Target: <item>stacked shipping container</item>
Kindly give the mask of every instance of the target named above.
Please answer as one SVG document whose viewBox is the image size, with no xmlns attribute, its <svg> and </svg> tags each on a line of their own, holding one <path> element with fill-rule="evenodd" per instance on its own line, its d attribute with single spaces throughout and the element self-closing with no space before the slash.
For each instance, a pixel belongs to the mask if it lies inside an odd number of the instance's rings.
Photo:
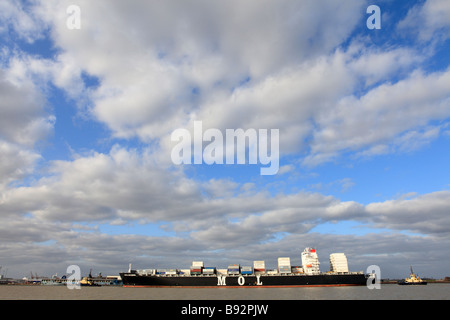
<svg viewBox="0 0 450 320">
<path fill-rule="evenodd" d="M 245 266 L 241 267 L 241 274 L 244 275 L 249 275 L 253 274 L 253 268 L 250 266 Z"/>
<path fill-rule="evenodd" d="M 203 262 L 201 261 L 193 261 L 192 265 L 190 269 L 190 274 L 193 275 L 198 275 L 202 274 L 203 264 Z"/>
<path fill-rule="evenodd" d="M 254 261 L 254 270 L 255 274 L 258 273 L 265 273 L 265 262 L 263 261 Z"/>
<path fill-rule="evenodd" d="M 240 265 L 238 264 L 231 264 L 233 265 L 229 265 L 227 271 L 228 269 L 228 274 L 231 275 L 236 274 L 240 274 Z"/>
<path fill-rule="evenodd" d="M 297 274 L 302 273 L 303 273 L 303 268 L 300 266 L 292 266 L 291 269 L 291 273 Z"/>
<path fill-rule="evenodd" d="M 212 275 L 216 274 L 216 268 L 212 267 L 204 267 L 202 271 L 203 274 L 208 275 Z"/>
<path fill-rule="evenodd" d="M 338 273 L 347 272 L 348 272 L 348 264 L 347 259 L 344 253 L 334 253 L 330 255 L 330 271 Z"/>
<path fill-rule="evenodd" d="M 291 269 L 290 258 L 288 257 L 281 257 L 283 258 L 278 258 L 278 272 L 283 274 L 290 273 L 291 273 Z"/>
<path fill-rule="evenodd" d="M 150 275 L 166 275 L 170 276 L 175 275 L 234 275 L 271 274 L 298 274 L 302 273 L 309 274 L 319 274 L 319 262 L 316 250 L 312 248 L 305 248 L 301 255 L 302 262 L 302 266 L 291 266 L 291 262 L 289 257 L 282 257 L 278 258 L 278 269 L 266 269 L 264 260 L 253 261 L 253 267 L 249 266 L 244 266 L 242 267 L 238 264 L 229 265 L 227 269 L 217 269 L 214 267 L 204 267 L 203 261 L 193 261 L 190 269 L 157 269 L 148 269 L 138 270 L 139 274 Z M 334 253 L 330 255 L 330 271 L 337 273 L 348 273 L 348 266 L 347 259 L 344 253 Z"/>
</svg>

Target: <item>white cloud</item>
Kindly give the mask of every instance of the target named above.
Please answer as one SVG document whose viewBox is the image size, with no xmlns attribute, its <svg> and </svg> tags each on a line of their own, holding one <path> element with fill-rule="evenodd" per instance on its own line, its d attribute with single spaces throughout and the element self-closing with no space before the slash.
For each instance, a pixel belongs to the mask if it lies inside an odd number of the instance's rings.
<svg viewBox="0 0 450 320">
<path fill-rule="evenodd" d="M 200 3 L 196 1 L 178 1 L 158 3 L 136 1 L 125 6 L 118 2 L 105 4 L 80 1 L 82 24 L 81 30 L 69 30 L 65 27 L 64 6 L 68 3 L 45 1 L 35 12 L 52 27 L 52 34 L 57 46 L 67 53 L 85 71 L 100 78 L 101 82 L 97 91 L 91 96 L 94 103 L 92 113 L 100 121 L 107 123 L 118 137 L 131 137 L 136 135 L 145 141 L 160 137 L 185 123 L 185 119 L 211 109 L 211 102 L 224 105 L 230 97 L 230 92 L 248 78 L 254 83 L 270 82 L 274 72 L 294 67 L 305 59 L 327 53 L 350 33 L 356 22 L 361 4 L 357 0 L 338 5 L 333 1 L 327 1 L 319 6 L 311 2 L 277 1 L 229 2 L 201 5 L 202 11 L 198 10 Z M 293 86 L 288 77 L 284 82 L 287 86 Z M 290 106 L 292 112 L 293 104 L 302 102 L 291 101 Z M 292 128 L 292 133 L 300 132 L 298 128 Z M 289 93 L 289 87 L 285 87 L 284 92 Z M 280 96 L 285 101 L 291 98 Z"/>
<path fill-rule="evenodd" d="M 349 243 L 371 241 L 370 252 L 386 250 L 385 246 L 390 240 L 391 248 L 383 253 L 397 250 L 406 255 L 407 249 L 417 236 L 401 235 L 402 230 L 421 233 L 422 244 L 430 245 L 440 237 L 445 237 L 448 233 L 450 222 L 446 216 L 450 205 L 448 192 L 443 191 L 422 195 L 413 194 L 396 200 L 363 205 L 355 201 L 344 201 L 317 193 L 300 192 L 292 194 L 271 195 L 248 185 L 225 180 L 212 180 L 202 183 L 186 178 L 181 171 L 168 172 L 160 170 L 148 154 L 116 147 L 107 154 L 96 153 L 69 161 L 52 162 L 49 173 L 30 186 L 10 189 L 3 193 L 0 204 L 4 226 L 14 227 L 17 232 L 13 235 L 8 232 L 2 233 L 7 239 L 5 250 L 21 247 L 26 252 L 30 252 L 29 259 L 34 257 L 39 260 L 36 254 L 49 255 L 65 252 L 52 260 L 63 266 L 66 261 L 75 261 L 82 265 L 96 264 L 97 268 L 110 266 L 125 268 L 130 261 L 148 267 L 150 256 L 164 256 L 164 263 L 182 265 L 199 258 L 219 263 L 222 259 L 244 258 L 258 259 L 258 252 L 264 252 L 263 259 L 276 258 L 282 251 L 285 256 L 298 254 L 298 244 L 315 245 L 325 251 L 343 248 L 360 265 L 369 261 L 363 257 L 368 253 L 362 246 L 355 247 Z M 392 230 L 391 236 L 377 233 L 377 237 L 369 235 L 362 237 L 315 234 L 309 232 L 314 226 L 326 222 L 355 221 L 373 228 L 374 233 L 378 228 Z M 133 221 L 148 223 L 166 221 L 174 235 L 170 237 L 136 236 L 126 234 L 126 224 Z M 77 223 L 120 223 L 124 228 L 124 234 L 115 236 L 102 233 L 97 230 L 86 230 L 77 227 Z M 218 259 L 216 251 L 225 249 L 231 250 Z M 247 245 L 237 253 L 232 252 L 234 248 L 240 247 L 243 242 Z M 350 182 L 347 178 L 336 182 L 344 186 Z M 14 261 L 19 264 L 26 257 L 16 257 Z M 197 253 L 189 253 L 194 246 Z M 45 233 L 40 225 L 46 226 Z M 104 253 L 98 256 L 98 250 Z M 241 193 L 242 188 L 248 192 Z"/>
<path fill-rule="evenodd" d="M 21 1 L 17 0 L 12 0 L 8 1 L 2 1 L 0 4 L 0 18 L 1 24 L 0 29 L 0 33 L 7 34 L 9 30 L 19 37 L 30 43 L 42 36 L 43 26 L 40 21 L 35 16 L 25 9 Z"/>
<path fill-rule="evenodd" d="M 277 174 L 281 175 L 284 174 L 291 172 L 295 170 L 295 167 L 292 165 L 285 165 L 281 167 L 280 168 Z"/>
<path fill-rule="evenodd" d="M 0 93 L 2 97 L 0 104 L 0 136 L 10 142 L 29 147 L 33 147 L 36 142 L 44 140 L 52 131 L 53 127 L 54 117 L 47 114 L 46 105 L 46 100 L 39 90 L 29 78 L 26 73 L 24 66 L 17 61 L 13 61 L 9 69 L 0 69 Z"/>
<path fill-rule="evenodd" d="M 332 159 L 341 152 L 348 150 L 372 154 L 374 149 L 396 139 L 402 132 L 413 129 L 418 125 L 418 119 L 410 116 L 421 112 L 422 122 L 449 116 L 445 111 L 438 115 L 432 114 L 440 100 L 442 110 L 448 94 L 435 88 L 427 97 L 423 89 L 421 99 L 406 107 L 415 88 L 426 82 L 445 83 L 445 76 L 410 73 L 425 57 L 408 48 L 379 48 L 368 46 L 366 40 L 354 40 L 346 51 L 338 48 L 360 20 L 363 3 L 354 0 L 338 4 L 332 0 L 319 3 L 287 1 L 230 2 L 200 6 L 198 1 L 157 3 L 135 1 L 129 4 L 80 1 L 82 25 L 80 30 L 67 30 L 65 9 L 69 2 L 59 1 L 42 1 L 32 12 L 51 27 L 51 34 L 57 47 L 62 50 L 56 66 L 64 72 L 54 76 L 54 81 L 70 91 L 81 70 L 99 78 L 99 88 L 86 94 L 92 101 L 91 115 L 97 120 L 106 123 L 115 136 L 125 138 L 137 137 L 146 142 L 162 139 L 161 144 L 167 147 L 166 141 L 173 130 L 189 126 L 189 121 L 202 120 L 205 126 L 216 128 L 279 128 L 281 154 L 309 150 L 304 164 L 315 164 Z M 389 82 L 393 75 L 401 78 L 397 84 Z M 403 112 L 407 113 L 411 121 L 404 121 Z M 388 101 L 392 93 L 399 101 Z M 356 90 L 362 97 L 352 95 Z M 429 115 L 419 110 L 430 110 Z"/>
<path fill-rule="evenodd" d="M 398 25 L 399 31 L 405 31 L 408 33 L 418 33 L 420 40 L 428 41 L 432 40 L 434 41 L 438 39 L 444 41 L 450 37 L 450 3 L 445 0 L 427 0 L 421 5 L 416 5 L 410 9 L 406 17 Z"/>
<path fill-rule="evenodd" d="M 196 202 L 189 198 L 198 199 L 198 192 L 195 184 L 184 177 L 177 177 L 177 172 L 169 173 L 147 163 L 145 156 L 142 158 L 136 153 L 119 148 L 113 148 L 110 154 L 100 154 L 96 153 L 88 157 L 82 157 L 69 161 L 55 161 L 49 168 L 50 175 L 41 179 L 33 186 L 13 189 L 4 194 L 4 205 L 9 211 L 28 212 L 43 219 L 62 221 L 109 221 L 119 218 L 132 219 L 143 219 L 151 221 L 166 220 L 173 220 L 184 208 L 183 202 Z"/>
<path fill-rule="evenodd" d="M 379 226 L 400 230 L 408 230 L 425 234 L 438 234 L 448 235 L 450 228 L 450 219 L 448 212 L 450 205 L 450 192 L 446 191 L 440 191 L 432 193 L 418 196 L 408 199 L 401 198 L 396 200 L 390 200 L 380 203 L 371 203 L 366 206 L 366 210 L 370 215 L 372 220 Z"/>
<path fill-rule="evenodd" d="M 27 65 L 19 58 L 11 58 L 0 70 L 0 186 L 0 190 L 12 183 L 18 183 L 29 175 L 33 173 L 38 160 L 43 160 L 36 149 L 44 144 L 46 140 L 53 132 L 55 117 L 49 112 L 46 99 L 30 74 Z"/>
<path fill-rule="evenodd" d="M 379 145 L 392 143 L 401 144 L 413 135 L 417 138 L 417 134 L 413 133 L 416 129 L 427 125 L 433 120 L 442 120 L 450 117 L 450 90 L 447 85 L 450 80 L 450 70 L 426 74 L 418 71 L 412 73 L 409 77 L 394 84 L 383 84 L 373 89 L 360 98 L 352 95 L 341 99 L 333 109 L 317 118 L 318 129 L 314 134 L 311 145 L 311 154 L 305 160 L 306 165 L 320 162 L 328 154 L 327 160 L 343 151 L 351 151 L 369 149 L 371 153 L 385 152 L 385 148 Z M 428 140 L 437 137 L 437 129 L 433 129 L 420 137 Z"/>
<path fill-rule="evenodd" d="M 33 217 L 50 221 L 92 222 L 143 221 L 151 222 L 166 221 L 171 222 L 176 232 L 192 232 L 196 239 L 216 239 L 218 246 L 222 237 L 227 237 L 234 233 L 244 232 L 256 242 L 266 239 L 279 232 L 303 233 L 322 221 L 334 221 L 353 220 L 365 222 L 375 222 L 377 227 L 382 227 L 426 233 L 443 232 L 449 228 L 445 213 L 450 205 L 447 192 L 434 193 L 409 199 L 395 200 L 364 206 L 354 201 L 343 202 L 333 197 L 314 193 L 299 192 L 294 194 L 271 195 L 263 190 L 244 193 L 240 192 L 242 185 L 226 180 L 211 180 L 203 184 L 187 178 L 181 171 L 161 171 L 151 160 L 151 155 L 142 154 L 116 147 L 108 154 L 95 154 L 70 161 L 58 161 L 53 163 L 47 176 L 42 178 L 31 186 L 12 189 L 3 194 L 1 205 L 5 214 L 18 214 L 31 213 Z M 336 182 L 345 187 L 353 184 L 348 178 Z M 425 222 L 422 214 L 426 207 L 430 211 Z M 219 228 L 221 236 L 216 237 Z M 409 224 L 417 220 L 413 227 Z"/>
<path fill-rule="evenodd" d="M 9 143 L 0 139 L 0 190 L 13 182 L 24 178 L 33 172 L 37 160 L 41 159 L 40 155 L 34 152 L 15 144 Z"/>
</svg>

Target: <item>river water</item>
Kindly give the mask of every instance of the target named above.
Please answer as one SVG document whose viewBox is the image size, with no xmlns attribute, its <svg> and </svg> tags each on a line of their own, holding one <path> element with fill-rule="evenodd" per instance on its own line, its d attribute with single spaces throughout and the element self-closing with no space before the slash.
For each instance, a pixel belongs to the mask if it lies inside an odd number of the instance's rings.
<svg viewBox="0 0 450 320">
<path fill-rule="evenodd" d="M 6 285 L 0 286 L 0 300 L 242 300 L 352 300 L 450 300 L 450 284 L 429 284 L 425 286 L 401 286 L 394 284 L 385 284 L 379 289 L 369 289 L 365 286 L 357 287 L 306 287 L 284 288 L 157 288 L 133 288 L 117 286 L 85 287 L 78 289 L 69 289 L 65 286 L 44 286 Z"/>
<path fill-rule="evenodd" d="M 123 316 L 141 318 L 172 319 L 291 319 L 343 318 L 348 319 L 357 319 L 379 315 L 395 318 L 408 318 L 422 316 L 424 309 L 426 315 L 440 316 L 450 300 L 450 284 L 429 284 L 425 286 L 401 286 L 394 284 L 383 284 L 380 289 L 369 289 L 365 286 L 357 287 L 317 287 L 271 288 L 244 287 L 240 288 L 130 288 L 118 286 L 86 287 L 79 289 L 69 289 L 64 286 L 24 286 L 20 285 L 0 286 L 0 309 L 5 310 L 14 310 L 13 315 L 19 315 L 24 318 L 38 315 L 47 317 L 76 316 L 105 319 L 116 318 Z M 431 307 L 424 304 L 435 304 Z"/>
</svg>

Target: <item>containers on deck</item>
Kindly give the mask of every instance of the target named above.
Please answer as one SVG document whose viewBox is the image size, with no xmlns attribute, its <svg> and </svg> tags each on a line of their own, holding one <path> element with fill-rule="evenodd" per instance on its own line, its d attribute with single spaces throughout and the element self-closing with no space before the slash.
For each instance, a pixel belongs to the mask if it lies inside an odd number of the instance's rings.
<svg viewBox="0 0 450 320">
<path fill-rule="evenodd" d="M 249 275 L 253 274 L 253 268 L 250 266 L 242 266 L 241 269 L 241 274 L 244 275 Z"/>
<path fill-rule="evenodd" d="M 238 264 L 231 264 L 225 269 L 219 269 L 215 267 L 204 267 L 203 261 L 193 261 L 190 269 L 146 269 L 138 270 L 139 275 L 155 275 L 172 276 L 181 275 L 187 276 L 192 275 L 196 276 L 203 275 L 254 275 L 274 275 L 278 274 L 285 275 L 295 275 L 304 274 L 308 275 L 320 273 L 318 256 L 315 248 L 306 248 L 301 254 L 302 266 L 292 266 L 291 261 L 289 257 L 278 257 L 278 269 L 266 269 L 265 261 L 261 260 L 253 261 L 253 266 L 241 266 Z M 330 269 L 331 273 L 348 273 L 348 266 L 347 259 L 344 253 L 334 253 L 330 255 Z"/>
<path fill-rule="evenodd" d="M 278 272 L 282 274 L 291 273 L 291 269 L 290 258 L 288 257 L 280 257 L 282 258 L 278 258 Z"/>
<path fill-rule="evenodd" d="M 214 267 L 204 267 L 202 271 L 203 274 L 206 275 L 212 275 L 216 274 L 216 268 Z"/>
<path fill-rule="evenodd" d="M 265 273 L 265 261 L 254 261 L 254 270 L 255 274 L 261 273 Z"/>
<path fill-rule="evenodd" d="M 193 261 L 192 265 L 190 269 L 190 274 L 193 275 L 201 275 L 202 273 L 203 266 L 203 262 L 201 261 Z"/>
<path fill-rule="evenodd" d="M 349 271 L 348 266 L 348 264 L 346 256 L 344 253 L 334 253 L 330 255 L 330 270 L 331 272 L 340 273 L 345 273 Z"/>
<path fill-rule="evenodd" d="M 240 265 L 238 264 L 231 264 L 233 265 L 229 265 L 227 269 L 228 270 L 228 274 L 231 275 L 235 275 L 240 274 Z"/>
</svg>

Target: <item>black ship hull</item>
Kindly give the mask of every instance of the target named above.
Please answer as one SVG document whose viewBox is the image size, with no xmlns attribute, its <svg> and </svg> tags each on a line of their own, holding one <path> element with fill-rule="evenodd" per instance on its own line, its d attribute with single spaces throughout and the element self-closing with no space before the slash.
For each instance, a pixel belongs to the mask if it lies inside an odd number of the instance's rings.
<svg viewBox="0 0 450 320">
<path fill-rule="evenodd" d="M 165 275 L 142 275 L 135 273 L 120 273 L 123 282 L 123 286 L 138 287 L 233 287 L 284 287 L 307 286 L 362 286 L 367 284 L 367 278 L 365 274 L 361 273 L 335 274 L 330 274 L 308 275 L 303 274 L 269 275 L 266 274 L 256 275 L 193 275 L 189 276 L 185 275 L 175 275 L 171 276 Z"/>
<path fill-rule="evenodd" d="M 412 282 L 400 281 L 399 280 L 398 285 L 427 285 L 427 282 L 426 281 L 418 282 Z"/>
</svg>

